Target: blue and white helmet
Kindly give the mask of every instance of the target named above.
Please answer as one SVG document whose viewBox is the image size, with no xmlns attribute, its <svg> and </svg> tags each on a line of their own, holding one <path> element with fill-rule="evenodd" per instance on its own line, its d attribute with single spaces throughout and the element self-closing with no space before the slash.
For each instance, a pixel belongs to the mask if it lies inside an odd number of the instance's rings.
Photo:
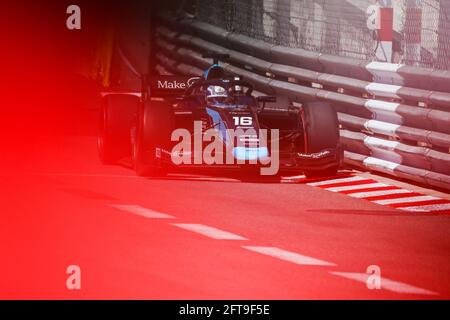
<svg viewBox="0 0 450 320">
<path fill-rule="evenodd" d="M 216 101 L 220 102 L 227 98 L 228 96 L 227 92 L 225 88 L 221 86 L 217 86 L 211 85 L 212 86 L 208 86 L 206 92 L 206 99 L 209 101 Z"/>
</svg>

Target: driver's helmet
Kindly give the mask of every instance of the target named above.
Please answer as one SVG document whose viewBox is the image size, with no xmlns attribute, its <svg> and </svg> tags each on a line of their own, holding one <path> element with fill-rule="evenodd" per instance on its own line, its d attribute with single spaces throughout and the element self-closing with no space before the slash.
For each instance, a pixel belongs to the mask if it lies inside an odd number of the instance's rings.
<svg viewBox="0 0 450 320">
<path fill-rule="evenodd" d="M 212 85 L 207 87 L 206 94 L 206 98 L 208 102 L 221 103 L 222 103 L 227 99 L 228 95 L 226 89 L 221 86 L 216 86 Z"/>
</svg>

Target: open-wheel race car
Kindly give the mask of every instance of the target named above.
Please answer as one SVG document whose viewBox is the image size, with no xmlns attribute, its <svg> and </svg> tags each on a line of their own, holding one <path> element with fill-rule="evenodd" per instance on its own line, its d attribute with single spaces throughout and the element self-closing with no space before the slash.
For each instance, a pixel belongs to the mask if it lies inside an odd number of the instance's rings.
<svg viewBox="0 0 450 320">
<path fill-rule="evenodd" d="M 157 176 L 165 174 L 178 167 L 191 167 L 238 168 L 244 173 L 252 172 L 267 175 L 277 174 L 279 170 L 290 170 L 303 173 L 308 177 L 321 177 L 335 175 L 340 165 L 342 157 L 342 150 L 339 143 L 339 128 L 336 111 L 329 104 L 321 102 L 303 103 L 299 109 L 283 108 L 268 108 L 267 105 L 276 103 L 276 96 L 255 96 L 252 84 L 239 77 L 227 75 L 218 63 L 218 58 L 227 58 L 222 55 L 213 55 L 214 62 L 202 77 L 158 76 L 149 78 L 141 94 L 112 92 L 104 95 L 101 116 L 101 124 L 98 139 L 99 155 L 104 164 L 113 164 L 124 158 L 129 158 L 138 175 L 149 176 Z"/>
</svg>

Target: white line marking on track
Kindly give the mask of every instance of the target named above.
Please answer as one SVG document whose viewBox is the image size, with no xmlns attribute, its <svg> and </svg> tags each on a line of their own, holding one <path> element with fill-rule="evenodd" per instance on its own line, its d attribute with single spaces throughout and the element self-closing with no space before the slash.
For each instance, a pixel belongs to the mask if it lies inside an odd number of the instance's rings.
<svg viewBox="0 0 450 320">
<path fill-rule="evenodd" d="M 142 216 L 147 218 L 168 219 L 175 219 L 176 217 L 167 214 L 154 211 L 137 205 L 120 205 L 110 204 L 111 207 L 124 211 L 125 211 Z"/>
<path fill-rule="evenodd" d="M 437 200 L 441 199 L 436 197 L 430 196 L 415 196 L 413 197 L 402 198 L 392 199 L 382 200 L 372 201 L 375 203 L 383 205 L 396 204 L 402 203 L 426 201 L 433 200 Z"/>
<path fill-rule="evenodd" d="M 404 283 L 396 281 L 381 277 L 381 288 L 386 290 L 398 293 L 410 294 L 429 295 L 438 295 L 438 293 L 425 289 L 414 286 Z M 340 272 L 328 272 L 331 274 L 360 282 L 366 284 L 368 279 L 370 275 L 365 273 Z"/>
<path fill-rule="evenodd" d="M 363 198 L 379 196 L 391 195 L 396 194 L 401 194 L 408 193 L 412 192 L 410 190 L 402 189 L 395 189 L 391 190 L 384 190 L 367 192 L 353 193 L 348 195 L 355 198 Z"/>
<path fill-rule="evenodd" d="M 248 250 L 273 257 L 290 262 L 300 265 L 304 265 L 327 266 L 335 266 L 335 264 L 314 258 L 306 256 L 293 252 L 288 251 L 274 247 L 249 246 L 241 246 Z"/>
<path fill-rule="evenodd" d="M 353 177 L 341 178 L 331 180 L 321 181 L 319 182 L 307 183 L 307 185 L 312 186 L 317 186 L 315 187 L 326 185 L 338 183 L 351 182 L 366 180 L 367 180 L 367 178 L 356 176 L 351 176 Z"/>
<path fill-rule="evenodd" d="M 425 212 L 430 212 L 439 211 L 450 210 L 450 203 L 446 204 L 427 205 L 419 206 L 413 206 L 400 208 L 398 209 L 408 211 Z"/>
<path fill-rule="evenodd" d="M 283 176 L 282 175 L 281 180 L 293 180 L 300 179 L 304 179 L 307 177 L 304 175 L 298 175 L 296 176 Z"/>
<path fill-rule="evenodd" d="M 248 239 L 232 233 L 215 228 L 204 225 L 198 224 L 184 224 L 172 223 L 172 225 L 173 225 L 186 230 L 195 232 L 208 237 L 219 240 L 248 240 Z"/>
<path fill-rule="evenodd" d="M 370 183 L 366 184 L 349 186 L 336 187 L 328 188 L 324 188 L 324 190 L 326 190 L 334 192 L 348 191 L 361 189 L 372 188 L 385 187 L 389 186 L 387 184 L 379 183 Z"/>
</svg>

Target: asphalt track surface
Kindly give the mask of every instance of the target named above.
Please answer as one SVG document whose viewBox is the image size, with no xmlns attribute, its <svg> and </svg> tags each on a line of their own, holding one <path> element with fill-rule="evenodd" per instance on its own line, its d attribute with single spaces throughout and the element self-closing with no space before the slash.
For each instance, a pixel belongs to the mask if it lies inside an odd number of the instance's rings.
<svg viewBox="0 0 450 320">
<path fill-rule="evenodd" d="M 217 175 L 199 174 L 178 174 L 159 179 L 137 177 L 127 165 L 104 166 L 99 163 L 94 137 L 52 137 L 34 144 L 27 152 L 27 157 L 12 157 L 1 166 L 1 198 L 0 249 L 2 253 L 0 269 L 0 298 L 63 299 L 336 299 L 450 299 L 450 219 L 448 211 L 430 212 L 408 212 L 313 186 L 305 178 L 241 181 L 238 174 Z M 81 270 L 81 290 L 69 290 L 66 286 L 68 265 L 78 265 Z M 366 270 L 371 265 L 379 266 L 381 273 L 381 289 L 368 290 Z M 360 177 L 360 173 L 343 172 L 340 177 Z"/>
</svg>

